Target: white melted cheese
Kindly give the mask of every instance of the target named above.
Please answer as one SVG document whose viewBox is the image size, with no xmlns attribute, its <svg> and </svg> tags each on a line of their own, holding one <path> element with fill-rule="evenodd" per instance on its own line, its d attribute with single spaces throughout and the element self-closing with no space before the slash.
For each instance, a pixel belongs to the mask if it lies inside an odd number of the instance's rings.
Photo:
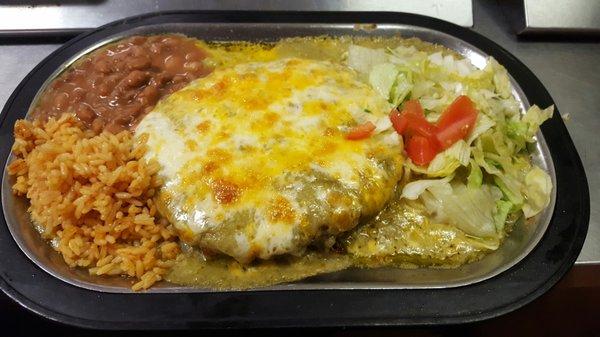
<svg viewBox="0 0 600 337">
<path fill-rule="evenodd" d="M 286 59 L 272 62 L 244 64 L 216 71 L 207 77 L 197 80 L 159 103 L 141 122 L 136 130 L 136 136 L 148 134 L 147 158 L 157 160 L 162 168 L 160 173 L 165 182 L 161 196 L 179 230 L 187 234 L 183 238 L 197 238 L 225 223 L 241 211 L 254 212 L 254 220 L 231 237 L 237 244 L 235 252 L 227 252 L 242 261 L 254 253 L 263 258 L 293 251 L 293 235 L 304 222 L 307 211 L 296 202 L 294 193 L 284 192 L 276 187 L 290 174 L 312 175 L 317 172 L 339 181 L 349 189 L 359 189 L 362 175 L 382 176 L 386 174 L 371 157 L 382 146 L 398 146 L 397 136 L 389 130 L 389 104 L 369 87 L 358 80 L 353 70 L 332 63 L 299 59 Z M 349 128 L 371 120 L 377 127 L 375 135 L 363 140 L 346 140 L 345 134 Z"/>
</svg>

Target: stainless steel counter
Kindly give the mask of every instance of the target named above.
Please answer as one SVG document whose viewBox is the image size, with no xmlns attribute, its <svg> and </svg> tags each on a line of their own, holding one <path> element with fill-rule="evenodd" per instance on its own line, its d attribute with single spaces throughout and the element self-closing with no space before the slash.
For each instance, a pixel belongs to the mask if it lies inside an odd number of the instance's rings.
<svg viewBox="0 0 600 337">
<path fill-rule="evenodd" d="M 237 9 L 242 10 L 331 11 L 400 11 L 432 16 L 464 26 L 472 26 L 473 21 L 472 17 L 471 0 L 329 0 L 325 1 L 303 0 L 205 0 L 201 2 L 190 0 L 149 0 L 55 1 L 32 1 L 4 0 L 0 7 L 0 34 L 5 33 L 24 31 L 45 31 L 68 30 L 96 27 L 119 18 L 157 11 L 198 9 L 215 10 Z"/>
<path fill-rule="evenodd" d="M 584 164 L 590 186 L 591 202 L 591 214 L 589 231 L 583 250 L 578 259 L 577 263 L 600 263 L 600 209 L 597 205 L 600 201 L 600 129 L 600 95 L 597 90 L 600 86 L 600 42 L 547 42 L 520 41 L 511 33 L 509 24 L 505 19 L 500 8 L 492 1 L 475 1 L 473 5 L 474 15 L 474 25 L 473 29 L 493 40 L 521 59 L 543 82 L 555 100 L 562 114 L 567 114 L 571 117 L 566 123 Z M 61 45 L 55 44 L 22 44 L 18 45 L 0 44 L 0 104 L 1 106 L 21 80 L 39 61 Z"/>
</svg>

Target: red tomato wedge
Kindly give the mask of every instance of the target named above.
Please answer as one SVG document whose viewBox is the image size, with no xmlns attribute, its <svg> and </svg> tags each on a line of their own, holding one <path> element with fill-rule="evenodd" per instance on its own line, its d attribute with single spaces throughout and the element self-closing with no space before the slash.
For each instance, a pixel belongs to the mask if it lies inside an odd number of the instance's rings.
<svg viewBox="0 0 600 337">
<path fill-rule="evenodd" d="M 426 165 L 441 151 L 448 148 L 458 141 L 467 137 L 474 127 L 478 113 L 472 101 L 466 96 L 462 95 L 455 99 L 453 103 L 444 110 L 437 123 L 433 124 L 427 121 L 420 103 L 416 100 L 410 100 L 405 103 L 401 112 L 395 109 L 390 112 L 390 119 L 394 128 L 403 138 L 406 144 L 406 150 L 409 157 L 416 165 Z"/>
<path fill-rule="evenodd" d="M 434 144 L 436 140 L 435 136 L 437 132 L 436 126 L 427 121 L 424 116 L 414 117 L 411 116 L 405 131 L 404 134 L 409 137 L 416 136 L 416 135 L 421 136 L 433 140 Z"/>
<path fill-rule="evenodd" d="M 398 115 L 392 111 L 390 118 L 394 127 L 398 133 L 410 137 L 414 135 L 418 135 L 429 138 L 434 137 L 436 132 L 436 127 L 427 121 L 425 118 L 423 110 L 420 104 L 417 100 L 409 100 L 404 105 L 402 110 Z M 395 119 L 396 123 L 393 123 Z"/>
<path fill-rule="evenodd" d="M 424 117 L 424 113 L 423 109 L 418 100 L 409 100 L 404 103 L 402 111 L 403 114 L 407 114 Z"/>
<path fill-rule="evenodd" d="M 403 133 L 406 128 L 408 124 L 408 119 L 405 114 L 401 114 L 397 109 L 393 109 L 390 114 L 390 118 L 392 125 L 398 134 L 403 134 Z"/>
<path fill-rule="evenodd" d="M 455 99 L 451 105 L 446 108 L 440 117 L 437 123 L 437 129 L 436 138 L 443 150 L 451 146 L 458 141 L 467 137 L 470 133 L 475 125 L 478 113 L 472 101 L 466 96 L 462 95 Z"/>
<path fill-rule="evenodd" d="M 416 165 L 425 165 L 430 163 L 436 155 L 437 155 L 438 151 L 432 142 L 428 138 L 421 136 L 416 135 L 408 139 L 406 150 L 409 157 Z"/>
<path fill-rule="evenodd" d="M 371 122 L 369 121 L 363 124 L 359 125 L 358 125 L 350 129 L 350 130 L 346 135 L 346 139 L 351 140 L 358 140 L 368 138 L 371 134 L 376 128 L 376 126 Z"/>
</svg>

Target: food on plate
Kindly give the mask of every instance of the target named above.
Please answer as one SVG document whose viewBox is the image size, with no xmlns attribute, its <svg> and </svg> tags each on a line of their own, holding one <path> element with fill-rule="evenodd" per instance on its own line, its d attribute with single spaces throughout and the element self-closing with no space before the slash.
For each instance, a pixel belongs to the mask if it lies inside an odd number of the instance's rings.
<svg viewBox="0 0 600 337">
<path fill-rule="evenodd" d="M 9 174 L 18 176 L 12 190 L 17 194 L 26 196 L 30 201 L 30 212 L 32 220 L 43 238 L 48 239 L 70 267 L 87 267 L 92 275 L 126 275 L 140 280 L 133 285 L 133 289 L 146 288 L 162 277 L 173 263 L 180 250 L 173 227 L 158 213 L 153 198 L 162 181 L 157 176 L 158 164 L 142 160 L 144 153 L 144 145 L 136 144 L 131 134 L 125 131 L 115 135 L 106 131 L 98 135 L 81 127 L 82 123 L 69 113 L 56 120 L 52 118 L 47 122 L 20 120 L 15 124 L 15 141 L 13 152 L 16 158 L 9 166 Z"/>
<path fill-rule="evenodd" d="M 97 132 L 104 130 L 114 133 L 134 127 L 142 116 L 150 111 L 160 98 L 180 89 L 196 78 L 206 75 L 211 69 L 203 63 L 206 52 L 197 46 L 195 40 L 178 35 L 160 35 L 158 36 L 135 36 L 114 43 L 81 58 L 64 73 L 52 82 L 40 99 L 32 114 L 34 118 L 46 119 L 50 117 L 59 117 L 64 113 L 74 113 L 80 121 Z"/>
<path fill-rule="evenodd" d="M 552 107 L 543 110 L 534 105 L 525 112 L 513 96 L 507 71 L 492 58 L 476 66 L 451 50 L 415 39 L 339 37 L 291 38 L 272 43 L 206 42 L 178 35 L 134 36 L 102 47 L 79 59 L 45 89 L 27 119 L 16 122 L 13 158 L 8 168 L 15 194 L 29 198 L 32 223 L 71 267 L 87 268 L 91 274 L 130 276 L 133 290 L 145 289 L 164 279 L 174 283 L 221 289 L 239 289 L 272 285 L 353 267 L 455 267 L 478 260 L 499 247 L 521 219 L 532 219 L 549 205 L 552 188 L 550 176 L 530 160 L 530 151 L 540 125 L 552 115 Z"/>
<path fill-rule="evenodd" d="M 277 61 L 241 64 L 231 68 L 219 69 L 163 100 L 142 121 L 136 130 L 136 137 L 147 137 L 147 158 L 157 161 L 162 167 L 160 173 L 165 185 L 158 198 L 170 220 L 179 230 L 182 239 L 207 251 L 225 254 L 245 263 L 284 254 L 301 255 L 309 244 L 327 244 L 328 240 L 357 226 L 360 220 L 374 216 L 389 200 L 402 172 L 402 154 L 398 135 L 389 128 L 389 103 L 370 87 L 360 81 L 350 69 L 330 62 L 288 58 Z M 348 137 L 357 133 L 356 129 L 365 123 L 373 124 L 372 135 L 364 134 L 361 141 L 349 141 Z"/>
</svg>

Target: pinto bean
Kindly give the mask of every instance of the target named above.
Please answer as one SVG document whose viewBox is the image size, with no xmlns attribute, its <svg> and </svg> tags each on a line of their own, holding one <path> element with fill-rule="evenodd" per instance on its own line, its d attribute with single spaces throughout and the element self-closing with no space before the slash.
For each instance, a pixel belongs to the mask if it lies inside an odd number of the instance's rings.
<svg viewBox="0 0 600 337">
<path fill-rule="evenodd" d="M 144 88 L 140 94 L 138 94 L 137 99 L 140 104 L 144 106 L 151 106 L 155 104 L 158 100 L 159 96 L 159 91 L 155 86 L 149 85 Z"/>
<path fill-rule="evenodd" d="M 95 61 L 94 64 L 94 69 L 102 73 L 106 74 L 112 72 L 111 61 L 105 58 L 101 58 L 101 59 Z"/>
<path fill-rule="evenodd" d="M 184 58 L 180 56 L 176 55 L 168 55 L 164 60 L 164 69 L 172 73 L 176 73 L 182 70 L 184 61 Z"/>
<path fill-rule="evenodd" d="M 132 88 L 142 86 L 140 85 L 145 84 L 148 78 L 148 74 L 142 71 L 138 70 L 135 70 L 130 73 L 124 78 L 124 84 L 128 87 Z"/>
<path fill-rule="evenodd" d="M 149 68 L 152 64 L 151 58 L 145 55 L 141 55 L 143 56 L 137 56 L 133 57 L 128 60 L 127 61 L 127 67 L 130 69 L 143 70 Z"/>
<path fill-rule="evenodd" d="M 134 36 L 106 46 L 83 57 L 81 61 L 75 63 L 52 83 L 41 97 L 40 102 L 34 111 L 34 116 L 41 118 L 56 117 L 65 112 L 72 112 L 89 128 L 98 133 L 104 130 L 111 132 L 117 132 L 133 127 L 147 113 L 151 111 L 160 98 L 187 85 L 191 81 L 209 72 L 202 61 L 208 55 L 199 48 L 194 40 L 174 35 L 157 35 L 153 36 Z"/>
<path fill-rule="evenodd" d="M 83 122 L 88 125 L 89 125 L 93 122 L 96 117 L 96 115 L 92 108 L 89 105 L 85 104 L 81 104 L 77 110 L 76 112 L 76 116 Z"/>
<path fill-rule="evenodd" d="M 55 110 L 64 111 L 67 105 L 68 105 L 69 95 L 65 92 L 60 92 L 55 96 L 54 101 L 54 106 L 57 109 Z"/>
</svg>

